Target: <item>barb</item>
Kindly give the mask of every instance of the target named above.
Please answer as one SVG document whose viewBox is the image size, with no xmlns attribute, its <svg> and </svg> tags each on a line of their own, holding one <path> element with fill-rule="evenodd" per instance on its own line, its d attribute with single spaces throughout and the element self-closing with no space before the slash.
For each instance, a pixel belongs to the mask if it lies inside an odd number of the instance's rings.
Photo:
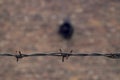
<svg viewBox="0 0 120 80">
<path fill-rule="evenodd" d="M 25 57 L 39 56 L 55 56 L 62 57 L 62 62 L 64 62 L 64 60 L 69 58 L 71 56 L 82 56 L 80 57 L 87 56 L 94 56 L 95 57 L 100 56 L 107 57 L 113 59 L 120 59 L 120 53 L 112 53 L 108 54 L 100 53 L 73 53 L 72 49 L 70 52 L 64 52 L 60 49 L 59 51 L 61 52 L 57 52 L 45 53 L 36 53 L 28 54 L 24 54 L 20 51 L 17 51 L 15 52 L 19 54 L 6 53 L 2 54 L 0 54 L 0 56 L 6 56 L 15 57 L 17 62 L 20 60 L 18 59 L 21 59 Z"/>
</svg>

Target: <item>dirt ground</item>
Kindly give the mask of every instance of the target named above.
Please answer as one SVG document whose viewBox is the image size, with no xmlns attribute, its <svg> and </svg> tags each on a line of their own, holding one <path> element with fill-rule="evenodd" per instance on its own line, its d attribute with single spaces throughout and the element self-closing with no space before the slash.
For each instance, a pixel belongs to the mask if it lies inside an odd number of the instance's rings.
<svg viewBox="0 0 120 80">
<path fill-rule="evenodd" d="M 19 50 L 26 54 L 37 52 L 57 52 L 61 49 L 66 52 L 73 50 L 73 53 L 83 52 L 86 53 L 91 53 L 95 52 L 108 53 L 119 52 L 120 50 L 120 0 L 0 0 L 0 53 L 10 53 L 15 54 Z M 33 57 L 25 58 L 21 59 L 17 64 L 14 57 L 0 57 L 0 80 L 120 80 L 120 59 L 116 60 L 103 57 L 70 57 L 70 59 L 62 63 L 60 57 Z M 59 25 L 63 23 L 66 18 L 69 18 L 75 30 L 72 39 L 68 41 L 63 39 L 57 32 L 59 28 Z"/>
</svg>

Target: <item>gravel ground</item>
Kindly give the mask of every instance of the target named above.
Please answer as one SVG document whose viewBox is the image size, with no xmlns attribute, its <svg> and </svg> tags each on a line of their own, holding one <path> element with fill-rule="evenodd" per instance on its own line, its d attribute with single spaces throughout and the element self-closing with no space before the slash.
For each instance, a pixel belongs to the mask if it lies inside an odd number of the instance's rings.
<svg viewBox="0 0 120 80">
<path fill-rule="evenodd" d="M 19 50 L 27 54 L 35 52 L 57 52 L 60 48 L 68 52 L 73 49 L 73 53 L 80 52 L 90 53 L 95 52 L 107 53 L 118 52 L 120 51 L 120 13 L 120 0 L 0 0 L 0 53 L 9 52 L 15 54 L 15 50 Z M 0 80 L 57 80 L 120 80 L 120 60 L 116 60 L 110 59 L 103 57 L 72 57 L 68 60 L 63 63 L 61 62 L 61 58 L 57 57 L 35 57 L 25 58 L 21 60 L 17 63 L 14 58 L 10 57 L 0 57 Z M 72 39 L 68 41 L 63 39 L 58 33 L 59 25 L 63 23 L 68 17 L 75 30 Z"/>
</svg>

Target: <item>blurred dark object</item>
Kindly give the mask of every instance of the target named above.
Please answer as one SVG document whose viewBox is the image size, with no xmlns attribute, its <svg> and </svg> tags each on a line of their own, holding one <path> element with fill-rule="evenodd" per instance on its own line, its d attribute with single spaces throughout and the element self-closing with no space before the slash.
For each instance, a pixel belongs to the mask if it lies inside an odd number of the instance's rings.
<svg viewBox="0 0 120 80">
<path fill-rule="evenodd" d="M 72 38 L 74 31 L 73 27 L 70 22 L 71 21 L 66 20 L 62 25 L 61 24 L 58 32 L 64 39 L 69 40 Z"/>
</svg>

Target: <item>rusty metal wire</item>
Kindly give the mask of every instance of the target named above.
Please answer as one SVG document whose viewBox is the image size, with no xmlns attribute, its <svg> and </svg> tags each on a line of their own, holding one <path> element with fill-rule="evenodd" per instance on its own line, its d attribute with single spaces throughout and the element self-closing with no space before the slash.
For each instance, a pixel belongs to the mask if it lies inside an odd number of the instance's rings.
<svg viewBox="0 0 120 80">
<path fill-rule="evenodd" d="M 0 54 L 0 56 L 6 56 L 15 57 L 18 63 L 19 59 L 21 59 L 26 57 L 37 56 L 57 56 L 60 57 L 58 56 L 62 57 L 62 62 L 64 62 L 64 60 L 69 58 L 71 56 L 82 56 L 80 57 L 87 56 L 94 56 L 95 57 L 100 56 L 107 57 L 113 59 L 120 59 L 120 53 L 112 53 L 108 54 L 100 53 L 72 53 L 72 51 L 68 52 L 62 52 L 61 48 L 60 51 L 61 52 L 57 52 L 43 53 L 39 53 L 25 54 L 21 53 L 21 51 L 15 51 L 20 54 L 14 54 L 8 53 Z"/>
</svg>

